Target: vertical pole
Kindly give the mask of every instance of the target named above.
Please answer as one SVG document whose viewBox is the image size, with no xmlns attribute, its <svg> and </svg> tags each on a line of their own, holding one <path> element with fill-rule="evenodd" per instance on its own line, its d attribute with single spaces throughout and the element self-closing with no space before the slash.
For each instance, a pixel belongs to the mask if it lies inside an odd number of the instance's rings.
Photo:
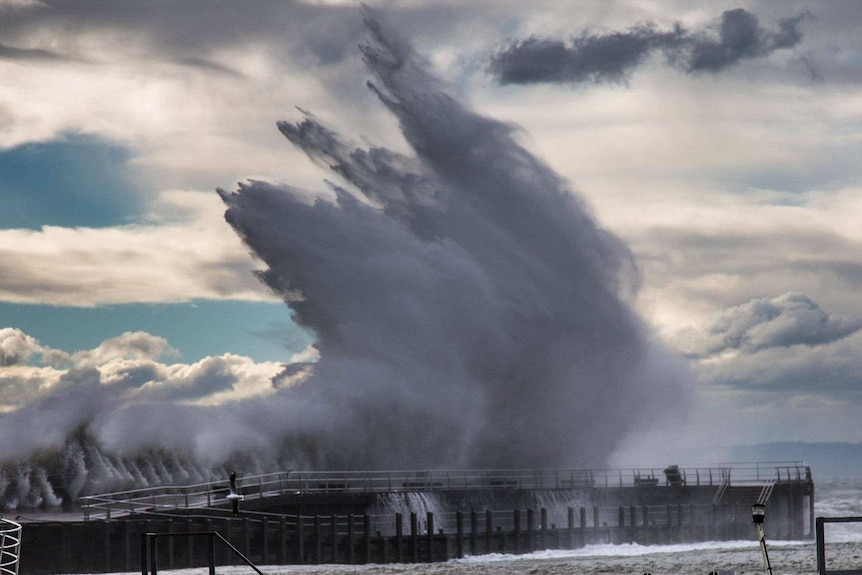
<svg viewBox="0 0 862 575">
<path fill-rule="evenodd" d="M 150 575 L 157 575 L 157 539 L 154 534 L 151 538 L 149 552 L 150 550 Z"/>
<path fill-rule="evenodd" d="M 567 522 L 568 544 L 568 549 L 574 549 L 574 507 L 567 507 Z"/>
<path fill-rule="evenodd" d="M 331 562 L 334 564 L 338 562 L 338 524 L 337 515 L 332 514 L 330 519 L 331 543 L 332 547 L 331 554 Z"/>
<path fill-rule="evenodd" d="M 811 535 L 815 530 L 815 521 L 814 498 L 814 487 L 813 482 L 809 482 L 809 487 L 810 491 L 809 498 L 809 515 L 808 536 L 811 537 Z"/>
<path fill-rule="evenodd" d="M 543 507 L 540 510 L 540 540 L 542 549 L 548 549 L 547 540 L 547 509 Z"/>
<path fill-rule="evenodd" d="M 398 563 L 404 563 L 403 537 L 403 515 L 400 513 L 396 513 L 395 516 L 396 542 L 396 559 Z"/>
<path fill-rule="evenodd" d="M 208 557 L 209 575 L 215 575 L 215 532 L 210 531 L 208 535 L 207 542 L 208 549 L 207 550 Z"/>
<path fill-rule="evenodd" d="M 515 509 L 513 512 L 513 525 L 514 523 L 513 532 L 514 544 L 513 553 L 515 554 L 519 554 L 520 542 L 520 509 Z"/>
<path fill-rule="evenodd" d="M 108 519 L 105 523 L 104 543 L 105 545 L 105 568 L 106 572 L 111 572 L 111 524 L 109 515 Z"/>
<path fill-rule="evenodd" d="M 123 521 L 122 524 L 123 536 L 124 540 L 125 562 L 125 569 L 129 572 L 132 568 L 132 556 L 131 552 L 132 548 L 132 544 L 130 538 L 130 534 L 131 530 L 129 521 Z"/>
<path fill-rule="evenodd" d="M 187 567 L 192 568 L 194 565 L 194 555 L 193 536 L 188 535 L 186 536 L 187 542 Z M 187 533 L 192 532 L 193 530 L 193 521 L 189 518 L 186 523 L 186 529 Z"/>
<path fill-rule="evenodd" d="M 826 569 L 824 531 L 824 521 L 822 517 L 818 517 L 816 520 L 815 532 L 816 530 L 816 547 L 817 567 L 819 575 L 825 575 Z"/>
<path fill-rule="evenodd" d="M 314 539 L 313 550 L 313 564 L 321 564 L 321 529 L 320 516 L 316 514 L 313 519 L 313 535 Z"/>
<path fill-rule="evenodd" d="M 527 532 L 526 551 L 531 553 L 534 549 L 534 513 L 533 509 L 527 509 Z"/>
<path fill-rule="evenodd" d="M 142 575 L 148 575 L 148 540 L 147 533 L 141 533 L 141 571 Z"/>
<path fill-rule="evenodd" d="M 416 512 L 411 512 L 410 517 L 411 543 L 412 563 L 419 563 L 419 548 L 418 525 L 418 518 Z"/>
<path fill-rule="evenodd" d="M 649 528 L 649 508 L 645 505 L 641 508 L 641 512 L 643 515 L 643 519 L 644 535 L 641 541 L 644 545 L 649 545 L 655 542 L 655 534 L 652 529 Z"/>
<path fill-rule="evenodd" d="M 586 538 L 586 510 L 583 506 L 579 508 L 579 515 L 580 537 L 580 546 L 585 548 L 587 539 Z"/>
<path fill-rule="evenodd" d="M 427 543 L 427 558 L 429 563 L 433 561 L 434 556 L 433 551 L 434 520 L 434 516 L 433 512 L 427 512 L 427 531 L 426 535 Z"/>
<path fill-rule="evenodd" d="M 456 513 L 456 557 L 460 559 L 464 557 L 464 538 L 463 515 L 462 511 L 458 510 Z"/>
<path fill-rule="evenodd" d="M 621 504 L 618 508 L 618 531 L 617 535 L 614 539 L 617 544 L 621 544 L 623 542 L 623 538 L 625 523 L 625 509 Z"/>
<path fill-rule="evenodd" d="M 471 510 L 470 523 L 471 521 L 470 548 L 470 554 L 475 555 L 477 554 L 478 516 L 476 510 Z"/>
<path fill-rule="evenodd" d="M 279 521 L 280 533 L 281 560 L 282 564 L 287 564 L 287 530 L 286 517 L 282 516 Z"/>
<path fill-rule="evenodd" d="M 594 538 L 593 543 L 599 542 L 600 524 L 600 517 L 599 508 L 595 505 L 593 508 L 593 518 L 594 534 Z"/>
<path fill-rule="evenodd" d="M 174 569 L 175 564 L 174 559 L 174 549 L 175 545 L 174 540 L 176 538 L 168 536 L 168 567 L 170 570 Z M 168 533 L 173 533 L 173 529 L 174 523 L 170 518 L 168 521 Z"/>
<path fill-rule="evenodd" d="M 267 564 L 269 559 L 268 532 L 268 520 L 265 515 L 261 520 L 261 563 Z"/>
<path fill-rule="evenodd" d="M 363 518 L 364 538 L 364 562 L 367 564 L 372 562 L 371 551 L 371 525 L 370 516 L 366 513 Z"/>
<path fill-rule="evenodd" d="M 305 563 L 304 542 L 303 523 L 303 519 L 302 515 L 297 515 L 297 523 L 296 527 L 297 539 L 298 563 L 301 564 Z"/>
<path fill-rule="evenodd" d="M 666 522 L 667 532 L 666 536 L 665 543 L 671 543 L 672 523 L 672 508 L 671 504 L 666 504 Z"/>
<path fill-rule="evenodd" d="M 485 513 L 485 552 L 489 554 L 492 552 L 493 521 L 493 512 L 488 508 Z"/>
<path fill-rule="evenodd" d="M 755 524 L 759 539 L 760 543 L 761 551 L 765 569 L 768 575 L 773 575 L 770 562 L 768 556 L 767 548 L 762 524 L 760 523 Z"/>
<path fill-rule="evenodd" d="M 354 539 L 355 541 L 355 531 L 354 516 L 351 512 L 348 515 L 348 558 L 349 564 L 353 565 L 356 563 L 355 556 Z"/>
</svg>

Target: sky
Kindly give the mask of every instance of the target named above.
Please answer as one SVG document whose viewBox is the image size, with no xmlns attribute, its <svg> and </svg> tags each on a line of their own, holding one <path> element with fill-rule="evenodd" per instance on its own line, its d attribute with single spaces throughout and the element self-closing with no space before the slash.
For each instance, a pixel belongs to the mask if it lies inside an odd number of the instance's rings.
<svg viewBox="0 0 862 575">
<path fill-rule="evenodd" d="M 276 202 L 269 186 L 290 189 L 297 206 L 335 205 L 349 211 L 351 193 L 439 248 L 439 259 L 451 262 L 460 254 L 435 233 L 469 251 L 474 237 L 444 218 L 427 223 L 421 198 L 405 200 L 413 215 L 405 216 L 395 199 L 364 188 L 383 182 L 381 166 L 397 171 L 419 156 L 423 182 L 470 182 L 448 154 L 473 135 L 461 126 L 495 126 L 490 149 L 538 159 L 529 177 L 517 165 L 483 166 L 483 183 L 507 173 L 526 188 L 547 180 L 574 198 L 544 212 L 555 220 L 547 225 L 528 209 L 508 216 L 529 237 L 570 224 L 609 233 L 632 257 L 615 322 L 631 310 L 638 320 L 619 332 L 663 358 L 661 370 L 646 361 L 649 382 L 573 402 L 624 426 L 610 443 L 598 416 L 578 430 L 609 451 L 608 464 L 658 464 L 698 451 L 720 459 L 723 446 L 779 441 L 862 441 L 862 226 L 862 137 L 862 11 L 857 2 L 616 0 L 534 1 L 447 0 L 418 2 L 370 1 L 366 12 L 349 1 L 168 1 L 159 3 L 3 0 L 0 9 L 0 281 L 0 405 L 8 427 L 49 412 L 53 401 L 100 391 L 122 378 L 130 388 L 106 393 L 113 411 L 143 400 L 171 412 L 185 406 L 247 415 L 317 366 L 321 388 L 345 394 L 332 380 L 358 372 L 344 360 L 358 349 L 328 322 L 380 322 L 401 303 L 373 283 L 340 267 L 324 311 L 266 269 L 293 272 L 294 261 L 273 246 L 294 241 L 312 254 L 346 253 L 365 239 L 338 242 L 338 220 L 273 203 L 257 213 L 251 198 Z M 400 39 L 392 53 L 409 53 L 422 71 L 405 87 L 363 47 L 376 30 L 364 23 L 369 11 Z M 0 440 L 4 458 L 61 442 L 79 422 L 99 421 L 98 414 L 70 414 L 27 432 L 27 441 Z M 475 396 L 437 381 L 428 343 L 409 373 L 464 406 L 495 393 L 479 385 Z M 505 334 L 547 352 L 554 333 L 524 322 Z M 513 354 L 494 365 L 527 365 L 524 382 L 542 371 L 518 359 L 525 349 L 500 343 L 481 347 L 481 354 Z M 461 123 L 449 121 L 461 108 L 442 110 L 422 101 L 422 90 L 444 92 L 471 111 Z M 399 267 L 397 280 L 439 282 L 453 270 Z M 369 175 L 352 149 L 391 150 Z M 551 316 L 576 323 L 583 318 L 555 296 Z M 382 240 L 419 244 L 382 223 L 371 224 Z M 416 119 L 425 105 L 435 112 L 442 136 Z M 607 363 L 638 361 L 613 342 Z M 573 248 L 561 242 L 550 261 L 564 268 Z M 579 295 L 568 300 L 574 310 L 604 304 Z M 473 326 L 472 306 L 492 305 L 477 295 L 460 313 Z M 399 307 L 423 322 L 437 308 Z M 340 418 L 334 402 L 306 418 Z M 106 445 L 140 445 L 127 438 L 111 444 L 109 424 L 98 431 Z M 505 284 L 504 267 L 485 268 L 489 278 Z M 628 258 L 601 248 L 612 268 Z M 510 388 L 517 402 L 534 393 L 531 388 Z M 444 333 L 449 348 L 475 345 Z M 483 431 L 456 427 L 462 433 L 489 442 Z M 523 239 L 524 250 L 558 245 Z M 324 227 L 291 236 L 312 220 Z M 495 462 L 494 458 L 453 458 L 459 462 Z M 553 394 L 535 407 L 553 411 Z M 424 254 L 411 264 L 438 265 Z M 462 290 L 484 289 L 465 280 Z M 442 292 L 416 291 L 433 300 Z M 543 392 L 567 394 L 555 384 Z"/>
</svg>

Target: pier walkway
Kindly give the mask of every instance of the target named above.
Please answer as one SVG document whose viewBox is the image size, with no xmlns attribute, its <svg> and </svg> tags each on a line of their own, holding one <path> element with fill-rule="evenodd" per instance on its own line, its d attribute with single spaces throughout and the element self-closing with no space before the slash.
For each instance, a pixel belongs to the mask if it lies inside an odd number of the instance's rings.
<svg viewBox="0 0 862 575">
<path fill-rule="evenodd" d="M 766 497 L 776 483 L 810 481 L 810 470 L 800 461 L 736 463 L 705 467 L 681 468 L 677 467 L 588 470 L 478 470 L 321 472 L 317 471 L 288 471 L 241 477 L 239 481 L 239 492 L 247 502 L 288 495 L 373 494 L 418 492 L 429 493 L 451 491 L 479 491 L 509 489 L 531 490 L 590 489 L 661 486 L 692 486 L 715 487 L 714 503 L 720 502 L 729 486 L 761 487 Z M 131 514 L 167 512 L 174 510 L 197 510 L 223 506 L 228 487 L 226 476 L 224 480 L 183 486 L 162 486 L 82 497 L 80 502 L 85 520 L 117 518 Z"/>
</svg>

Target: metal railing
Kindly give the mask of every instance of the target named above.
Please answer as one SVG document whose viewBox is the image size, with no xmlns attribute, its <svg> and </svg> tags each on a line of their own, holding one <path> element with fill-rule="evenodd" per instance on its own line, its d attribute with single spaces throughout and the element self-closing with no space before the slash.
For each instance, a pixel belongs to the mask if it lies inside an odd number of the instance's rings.
<svg viewBox="0 0 862 575">
<path fill-rule="evenodd" d="M 288 494 L 429 492 L 451 490 L 521 489 L 568 489 L 665 486 L 670 485 L 706 486 L 751 485 L 763 484 L 774 477 L 778 481 L 799 481 L 810 477 L 807 466 L 798 462 L 722 464 L 714 467 L 681 468 L 640 468 L 593 470 L 472 470 L 332 472 L 294 471 L 272 473 L 242 477 L 237 488 L 246 501 Z M 183 509 L 202 509 L 222 505 L 228 492 L 227 478 L 220 481 L 181 486 L 163 486 L 81 497 L 85 519 L 109 519 L 113 516 Z"/>
<path fill-rule="evenodd" d="M 5 575 L 18 575 L 18 570 L 22 539 L 22 527 L 19 523 L 4 518 L 0 518 L 0 574 Z"/>
<path fill-rule="evenodd" d="M 219 533 L 214 531 L 205 532 L 167 533 L 141 533 L 141 575 L 158 575 L 158 539 L 165 539 L 190 538 L 206 536 L 208 545 L 207 555 L 209 575 L 215 575 L 215 544 L 216 538 L 259 575 L 264 575 L 252 561 Z"/>
</svg>

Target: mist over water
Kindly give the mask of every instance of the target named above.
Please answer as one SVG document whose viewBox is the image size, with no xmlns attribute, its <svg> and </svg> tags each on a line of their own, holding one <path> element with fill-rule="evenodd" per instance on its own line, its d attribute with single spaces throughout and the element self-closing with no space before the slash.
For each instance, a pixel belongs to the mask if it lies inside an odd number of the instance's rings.
<svg viewBox="0 0 862 575">
<path fill-rule="evenodd" d="M 360 147 L 306 113 L 298 123 L 279 122 L 280 131 L 317 163 L 332 170 L 340 182 L 321 194 L 260 181 L 242 183 L 236 191 L 218 191 L 227 206 L 226 219 L 265 266 L 259 278 L 286 301 L 296 321 L 315 335 L 319 361 L 286 365 L 269 395 L 211 406 L 153 399 L 133 401 L 129 392 L 145 372 L 106 384 L 95 370 L 70 371 L 68 388 L 43 402 L 1 416 L 6 463 L 0 467 L 0 487 L 6 507 L 51 505 L 91 493 L 170 483 L 191 483 L 224 477 L 229 468 L 249 474 L 281 469 L 600 467 L 636 423 L 678 407 L 683 400 L 677 369 L 648 339 L 645 327 L 625 301 L 637 292 L 637 269 L 631 253 L 619 239 L 600 226 L 568 184 L 515 140 L 516 127 L 480 115 L 451 96 L 414 49 L 367 10 L 368 43 L 360 48 L 374 80 L 368 86 L 398 121 L 412 155 L 403 155 L 383 147 Z"/>
</svg>

